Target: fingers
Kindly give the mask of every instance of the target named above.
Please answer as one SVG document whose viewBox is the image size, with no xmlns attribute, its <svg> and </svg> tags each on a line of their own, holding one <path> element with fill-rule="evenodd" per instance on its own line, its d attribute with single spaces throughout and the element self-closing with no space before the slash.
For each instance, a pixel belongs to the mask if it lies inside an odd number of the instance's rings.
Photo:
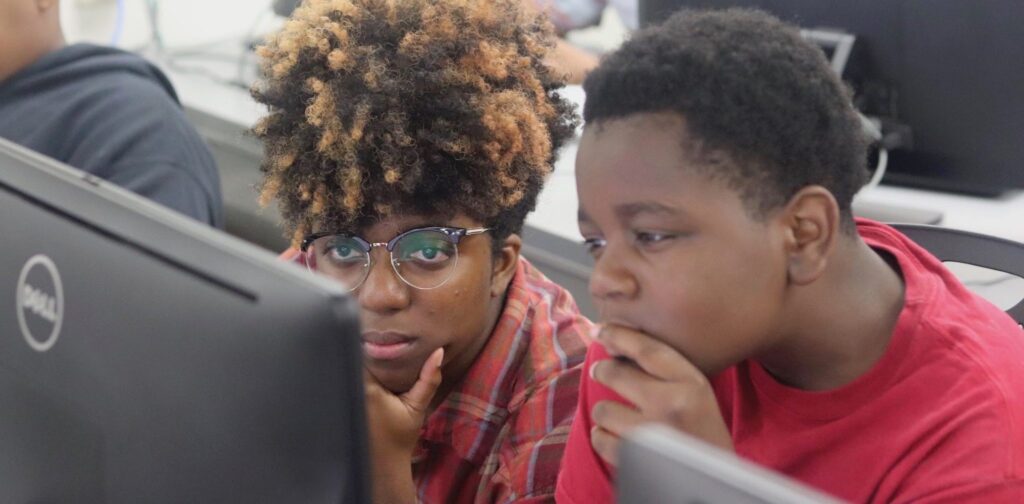
<svg viewBox="0 0 1024 504">
<path fill-rule="evenodd" d="M 592 408 L 591 415 L 592 420 L 596 426 L 600 427 L 609 433 L 619 437 L 623 436 L 638 425 L 644 421 L 643 416 L 635 409 L 617 402 L 611 401 L 600 401 Z"/>
<path fill-rule="evenodd" d="M 708 379 L 680 353 L 649 336 L 629 329 L 605 327 L 598 339 L 617 358 L 603 360 L 593 363 L 590 368 L 591 377 L 615 392 L 631 403 L 632 408 L 626 406 L 598 403 L 590 413 L 595 425 L 610 436 L 621 436 L 643 421 L 664 423 L 727 450 L 733 449 L 731 433 L 725 423 L 714 392 Z M 609 440 L 602 437 L 603 449 L 608 449 Z"/>
<path fill-rule="evenodd" d="M 664 343 L 648 335 L 632 329 L 616 326 L 603 326 L 598 335 L 598 341 L 603 344 L 610 353 L 629 359 L 647 373 L 664 381 L 682 381 L 695 380 L 699 382 L 707 381 L 703 373 L 678 351 Z"/>
<path fill-rule="evenodd" d="M 657 394 L 651 394 L 655 390 L 659 390 L 665 382 L 648 374 L 634 363 L 615 359 L 597 361 L 591 365 L 590 372 L 593 379 L 613 390 L 624 398 L 643 410 L 653 401 L 656 402 L 661 399 Z"/>
<path fill-rule="evenodd" d="M 597 453 L 610 464 L 617 465 L 617 452 L 620 438 L 645 420 L 642 415 L 634 409 L 622 404 L 611 401 L 599 401 L 593 408 L 591 412 L 591 418 L 595 424 L 591 432 L 591 443 Z"/>
<path fill-rule="evenodd" d="M 620 439 L 616 436 L 596 426 L 591 429 L 591 444 L 594 450 L 600 457 L 613 466 L 617 466 L 617 455 Z"/>
<path fill-rule="evenodd" d="M 444 355 L 443 347 L 434 351 L 423 364 L 418 379 L 411 389 L 400 397 L 403 403 L 411 410 L 421 414 L 426 412 L 442 380 L 441 366 Z"/>
</svg>

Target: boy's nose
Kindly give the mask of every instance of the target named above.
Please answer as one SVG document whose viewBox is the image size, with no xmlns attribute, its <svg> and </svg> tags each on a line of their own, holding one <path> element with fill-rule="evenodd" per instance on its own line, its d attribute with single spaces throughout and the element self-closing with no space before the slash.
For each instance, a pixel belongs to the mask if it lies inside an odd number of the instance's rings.
<svg viewBox="0 0 1024 504">
<path fill-rule="evenodd" d="M 595 261 L 595 265 L 589 281 L 589 290 L 592 297 L 597 301 L 609 301 L 621 299 L 630 299 L 636 296 L 639 287 L 635 276 L 625 267 L 625 263 L 613 253 L 610 247 Z"/>
</svg>

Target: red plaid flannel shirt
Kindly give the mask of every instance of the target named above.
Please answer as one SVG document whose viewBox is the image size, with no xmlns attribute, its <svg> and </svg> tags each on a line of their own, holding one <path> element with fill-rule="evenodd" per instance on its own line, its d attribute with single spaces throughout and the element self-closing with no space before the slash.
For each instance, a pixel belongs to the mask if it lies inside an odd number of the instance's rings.
<svg viewBox="0 0 1024 504">
<path fill-rule="evenodd" d="M 419 501 L 427 503 L 553 502 L 558 470 L 576 407 L 582 367 L 593 326 L 579 311 L 570 293 L 547 278 L 522 257 L 506 295 L 505 307 L 488 341 L 460 383 L 425 422 L 414 458 L 413 469 Z M 301 254 L 293 250 L 281 255 L 283 259 L 302 263 Z"/>
<path fill-rule="evenodd" d="M 551 281 L 522 258 L 506 295 L 505 307 L 489 340 L 459 385 L 426 421 L 414 459 L 413 469 L 420 501 L 427 503 L 552 502 L 562 455 L 575 411 L 582 364 L 590 338 L 592 323 L 581 315 L 569 292 Z"/>
</svg>

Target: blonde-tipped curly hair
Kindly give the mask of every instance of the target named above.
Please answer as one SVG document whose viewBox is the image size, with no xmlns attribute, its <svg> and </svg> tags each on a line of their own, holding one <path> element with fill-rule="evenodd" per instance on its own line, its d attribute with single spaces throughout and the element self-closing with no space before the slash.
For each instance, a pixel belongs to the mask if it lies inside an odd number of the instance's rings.
<svg viewBox="0 0 1024 504">
<path fill-rule="evenodd" d="M 282 29 L 258 49 L 265 78 L 254 87 L 253 96 L 270 110 L 252 131 L 265 145 L 261 202 L 277 199 L 294 246 L 313 231 L 354 231 L 397 212 L 448 217 L 461 212 L 492 227 L 495 241 L 519 231 L 527 213 L 531 211 L 559 146 L 572 135 L 577 122 L 574 107 L 555 92 L 564 81 L 543 63 L 553 39 L 549 22 L 520 8 L 520 0 L 305 0 Z"/>
</svg>

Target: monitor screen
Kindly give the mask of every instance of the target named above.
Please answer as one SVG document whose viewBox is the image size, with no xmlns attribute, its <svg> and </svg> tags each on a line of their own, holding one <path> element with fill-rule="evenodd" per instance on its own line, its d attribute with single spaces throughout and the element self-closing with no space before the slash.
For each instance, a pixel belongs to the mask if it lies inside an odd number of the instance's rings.
<svg viewBox="0 0 1024 504">
<path fill-rule="evenodd" d="M 882 119 L 890 131 L 898 133 L 900 147 L 890 149 L 885 182 L 989 195 L 1024 186 L 1024 143 L 1018 138 L 1024 129 L 1024 92 L 1024 33 L 1016 21 L 1024 16 L 1024 1 L 1005 0 L 639 0 L 640 18 L 642 26 L 666 18 L 669 13 L 681 8 L 757 7 L 808 30 L 850 34 L 856 38 L 843 77 L 854 89 L 856 106 L 866 115 Z"/>
<path fill-rule="evenodd" d="M 369 502 L 368 471 L 360 339 L 355 307 L 341 289 L 263 251 L 105 183 L 0 139 L 0 364 L 0 502 L 310 502 Z"/>
</svg>

